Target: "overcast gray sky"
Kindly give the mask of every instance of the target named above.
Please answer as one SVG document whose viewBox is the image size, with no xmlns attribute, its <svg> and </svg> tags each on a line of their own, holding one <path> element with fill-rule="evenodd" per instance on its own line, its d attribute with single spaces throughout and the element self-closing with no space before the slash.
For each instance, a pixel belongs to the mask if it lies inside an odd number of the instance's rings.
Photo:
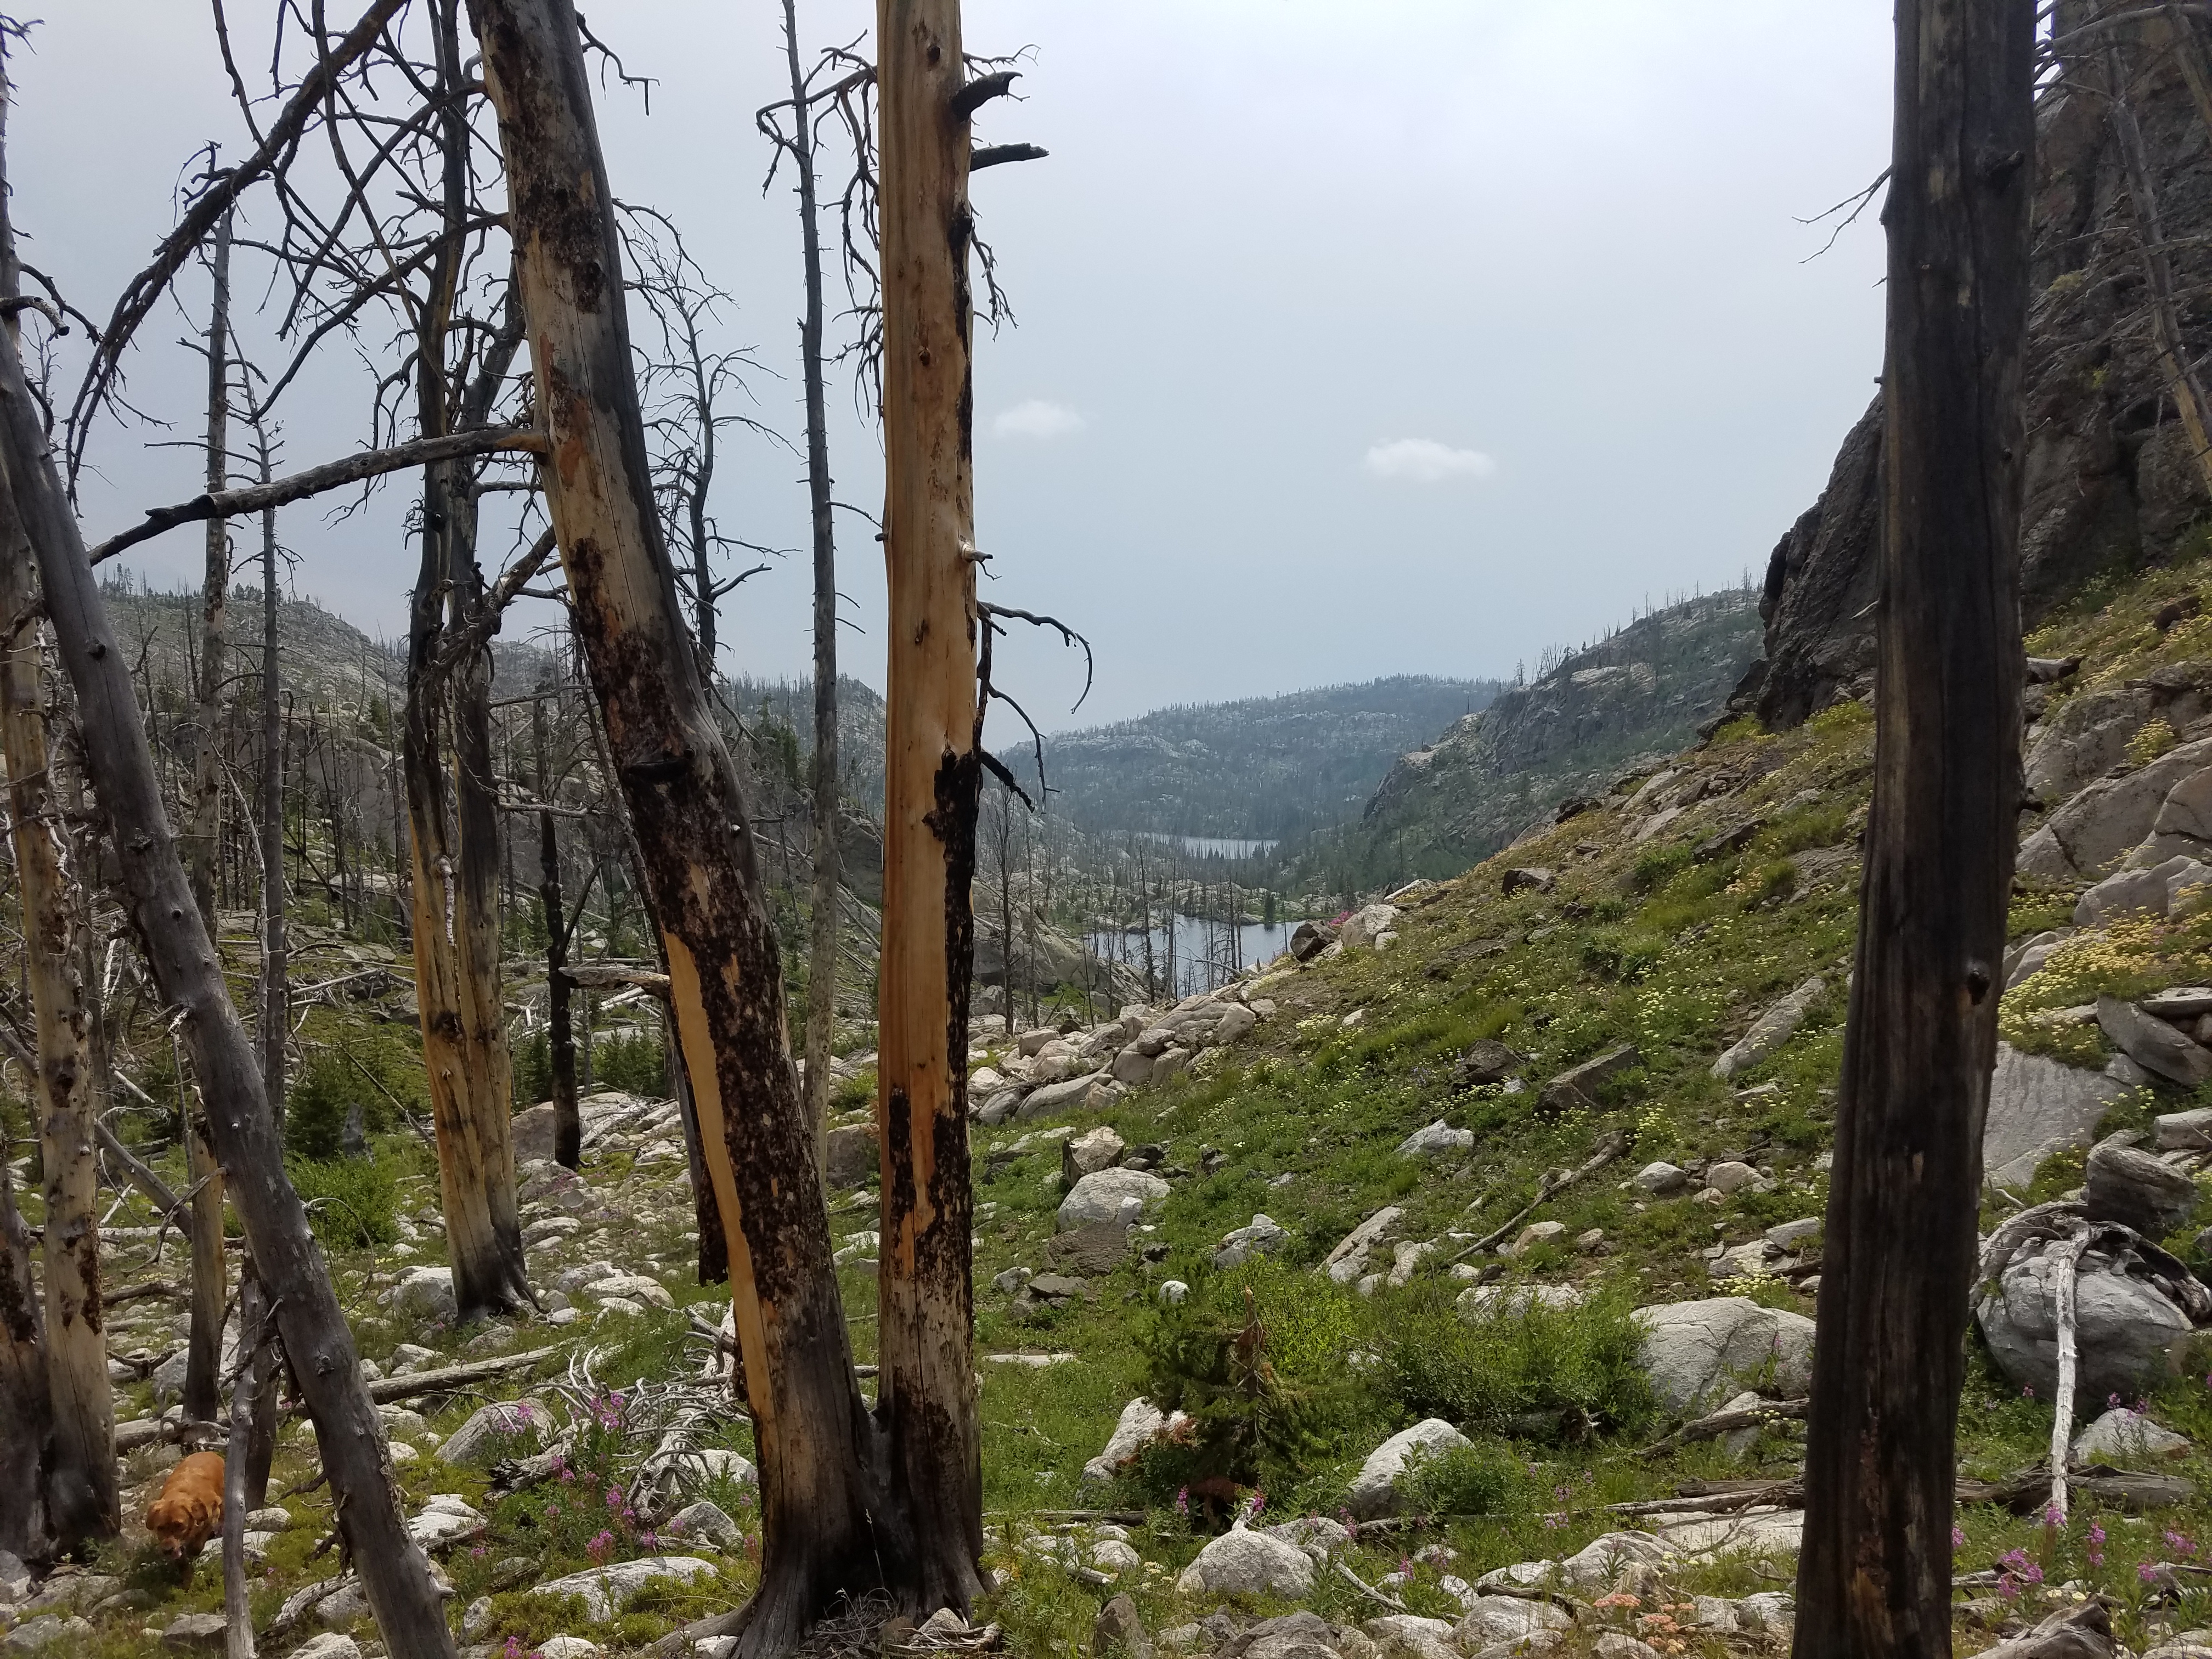
<svg viewBox="0 0 2212 1659">
<path fill-rule="evenodd" d="M 978 139 L 1042 143 L 1051 159 L 978 174 L 971 190 L 1019 325 L 978 337 L 977 542 L 994 556 L 988 598 L 1065 617 L 1098 647 L 1097 688 L 1072 716 L 1080 670 L 1041 641 L 1016 641 L 999 676 L 1049 728 L 1383 674 L 1508 675 L 1549 643 L 1592 638 L 1651 600 L 1759 574 L 1773 541 L 1814 497 L 1880 366 L 1881 237 L 1871 213 L 1816 260 L 1827 234 L 1795 222 L 1868 184 L 1887 155 L 1890 8 L 1878 0 L 1585 0 L 1575 6 L 1448 0 L 969 0 L 969 51 L 1034 49 L 1014 103 L 988 108 Z M 75 0 L 49 11 L 19 70 L 10 161 L 27 254 L 100 317 L 173 219 L 173 195 L 193 146 L 213 137 L 243 153 L 204 7 L 174 0 Z M 767 155 L 752 113 L 782 89 L 776 0 L 599 0 L 590 21 L 654 87 L 649 118 L 634 93 L 609 89 L 600 111 L 617 192 L 674 215 L 711 276 L 736 298 L 725 338 L 758 349 L 755 415 L 797 438 L 797 228 L 788 191 L 760 192 Z M 94 538 L 198 489 L 196 455 L 150 446 L 196 427 L 205 371 L 173 343 L 204 310 L 204 279 L 191 273 L 131 362 L 133 398 L 184 431 L 103 426 L 84 506 Z M 303 507 L 284 517 L 299 588 L 374 632 L 398 633 L 413 567 L 396 489 L 343 524 Z M 798 554 L 726 600 L 725 668 L 775 676 L 806 672 L 809 565 Z M 738 446 L 716 510 L 736 534 L 797 550 L 805 538 L 804 490 L 792 454 L 757 439 Z M 848 670 L 882 684 L 881 554 L 857 519 L 841 523 Z M 290 463 L 327 459 L 358 441 L 362 380 L 337 362 L 289 416 Z M 872 507 L 881 494 L 878 449 L 842 381 L 833 398 L 839 495 Z M 135 551 L 135 568 L 161 585 L 198 581 L 199 538 L 186 529 Z M 873 7 L 801 0 L 801 34 L 812 46 L 860 34 Z"/>
</svg>

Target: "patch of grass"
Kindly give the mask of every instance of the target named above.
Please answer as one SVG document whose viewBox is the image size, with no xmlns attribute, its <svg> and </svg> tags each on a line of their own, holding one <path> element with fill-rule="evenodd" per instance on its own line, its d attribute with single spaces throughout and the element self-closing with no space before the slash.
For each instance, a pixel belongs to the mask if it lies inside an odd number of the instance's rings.
<svg viewBox="0 0 2212 1659">
<path fill-rule="evenodd" d="M 286 1158 L 287 1173 L 307 1209 L 312 1227 L 329 1249 L 343 1249 L 390 1245 L 398 1240 L 399 1159 L 381 1149 L 367 1158 L 319 1159 L 297 1155 Z"/>
</svg>

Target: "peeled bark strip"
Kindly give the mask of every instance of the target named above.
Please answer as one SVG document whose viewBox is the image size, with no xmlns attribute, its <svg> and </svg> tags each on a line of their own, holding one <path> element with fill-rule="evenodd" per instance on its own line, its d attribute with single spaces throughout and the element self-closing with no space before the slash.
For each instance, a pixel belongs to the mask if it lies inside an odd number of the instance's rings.
<svg viewBox="0 0 2212 1659">
<path fill-rule="evenodd" d="M 38 589 L 27 542 L 12 504 L 0 504 L 0 616 L 11 629 L 0 668 L 0 748 L 3 746 L 38 1064 L 31 1097 L 44 1167 L 43 1307 L 35 1317 L 46 1367 L 52 1438 L 40 1473 L 46 1515 L 58 1549 L 120 1531 L 114 1462 L 112 1396 L 107 1376 L 100 1290 L 96 1121 L 90 1022 L 82 975 L 80 890 L 73 884 L 68 838 L 52 778 L 40 689 L 40 629 L 16 623 L 34 614 Z"/>
<path fill-rule="evenodd" d="M 1797 1583 L 1796 1659 L 1878 1659 L 1950 1653 L 1954 1446 L 1969 1288 L 1974 1276 L 1982 1128 L 1995 1053 L 2000 975 L 2019 806 L 2021 653 L 2018 613 L 2021 359 L 2027 311 L 2035 9 L 2014 0 L 1899 0 L 1893 163 L 1887 204 L 1888 270 L 1876 756 L 1826 1224 L 1806 1470 L 1807 1519 Z"/>
<path fill-rule="evenodd" d="M 956 105 L 965 80 L 958 0 L 878 0 L 886 560 L 890 604 L 883 927 L 878 1019 L 878 1100 L 882 1173 L 878 1419 L 887 1434 L 895 1489 L 907 1505 L 904 1545 L 916 1559 L 894 1577 L 917 1616 L 949 1606 L 966 1615 L 982 1585 L 980 1443 L 972 1349 L 971 1214 L 966 1085 L 975 836 L 979 778 L 970 408 L 968 121 Z"/>
<path fill-rule="evenodd" d="M 575 15 L 568 0 L 471 0 L 489 90 L 498 116 L 537 396 L 553 453 L 544 476 L 582 646 L 670 968 L 672 1001 L 720 1212 L 729 1230 L 734 1315 L 758 1446 L 765 1543 L 760 1582 L 738 1649 L 746 1656 L 785 1653 L 835 1596 L 878 1582 L 877 1547 L 869 1526 L 869 1434 L 854 1376 L 808 1120 L 787 1048 L 778 951 L 736 774 L 705 696 L 655 510 L 623 304 L 620 253 Z"/>
<path fill-rule="evenodd" d="M 403 1528 L 375 1411 L 359 1372 L 359 1358 L 300 1199 L 284 1175 L 276 1127 L 263 1092 L 257 1054 L 230 1000 L 217 956 L 199 916 L 164 811 L 160 786 L 125 654 L 108 624 L 76 522 L 68 510 L 39 414 L 12 344 L 0 345 L 0 463 L 35 555 L 62 662 L 76 691 L 92 780 L 108 823 L 130 912 L 161 998 L 176 1011 L 204 1097 L 216 1149 L 230 1176 L 230 1193 L 274 1307 L 285 1347 L 316 1423 L 321 1462 L 340 1501 L 339 1522 L 388 1650 L 414 1659 L 454 1659 L 455 1650 L 424 1554 Z"/>
</svg>

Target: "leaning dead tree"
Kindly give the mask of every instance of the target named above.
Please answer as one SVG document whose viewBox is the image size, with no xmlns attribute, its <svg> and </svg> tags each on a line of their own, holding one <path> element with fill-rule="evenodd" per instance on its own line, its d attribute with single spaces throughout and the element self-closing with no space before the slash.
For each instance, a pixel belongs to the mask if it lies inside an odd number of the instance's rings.
<svg viewBox="0 0 2212 1659">
<path fill-rule="evenodd" d="M 1952 1618 L 1950 1547 L 1962 1340 L 1974 1267 L 1982 1122 L 1990 1083 L 2021 787 L 2018 586 L 2021 365 L 2028 300 L 2029 196 L 2034 180 L 2034 8 L 2018 0 L 1901 0 L 1897 9 L 1894 152 L 1886 219 L 1889 242 L 1875 775 L 1838 1115 L 1806 1467 L 1807 1517 L 1794 1650 L 1799 1659 L 1948 1655 Z"/>
</svg>

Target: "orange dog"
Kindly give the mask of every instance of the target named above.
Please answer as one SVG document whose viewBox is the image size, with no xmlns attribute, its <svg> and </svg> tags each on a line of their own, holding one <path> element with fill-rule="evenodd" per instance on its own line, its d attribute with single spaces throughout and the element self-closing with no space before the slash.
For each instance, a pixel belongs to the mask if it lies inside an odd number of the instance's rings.
<svg viewBox="0 0 2212 1659">
<path fill-rule="evenodd" d="M 169 1558 L 182 1564 L 192 1560 L 207 1540 L 221 1531 L 226 1465 L 222 1455 L 204 1451 L 185 1457 L 167 1475 L 159 1496 L 149 1504 L 145 1519 L 149 1528 Z"/>
</svg>

